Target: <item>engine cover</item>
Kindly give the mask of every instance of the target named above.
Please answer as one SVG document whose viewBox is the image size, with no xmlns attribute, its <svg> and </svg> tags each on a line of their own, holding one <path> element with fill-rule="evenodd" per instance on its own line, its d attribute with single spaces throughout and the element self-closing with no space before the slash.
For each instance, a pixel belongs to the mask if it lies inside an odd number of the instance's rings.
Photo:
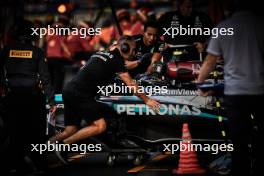
<svg viewBox="0 0 264 176">
<path fill-rule="evenodd" d="M 198 76 L 198 72 L 200 68 L 202 63 L 199 61 L 190 61 L 186 62 L 178 61 L 172 61 L 167 64 L 167 76 L 168 76 L 175 79 L 182 80 L 186 81 L 193 80 Z"/>
</svg>

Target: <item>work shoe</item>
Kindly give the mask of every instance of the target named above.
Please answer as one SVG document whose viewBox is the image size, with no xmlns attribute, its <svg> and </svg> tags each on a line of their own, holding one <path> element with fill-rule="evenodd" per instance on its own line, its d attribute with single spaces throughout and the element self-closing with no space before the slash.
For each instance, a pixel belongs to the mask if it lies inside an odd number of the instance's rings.
<svg viewBox="0 0 264 176">
<path fill-rule="evenodd" d="M 54 152 L 55 156 L 65 165 L 69 164 L 68 163 L 67 159 L 68 157 L 68 151 L 60 151 L 55 149 Z M 59 145 L 63 145 L 64 144 L 65 146 L 65 143 L 61 141 L 57 144 Z"/>
<path fill-rule="evenodd" d="M 68 153 L 65 151 L 60 151 L 54 150 L 54 153 L 57 158 L 65 165 L 68 165 L 69 164 L 67 158 Z"/>
</svg>

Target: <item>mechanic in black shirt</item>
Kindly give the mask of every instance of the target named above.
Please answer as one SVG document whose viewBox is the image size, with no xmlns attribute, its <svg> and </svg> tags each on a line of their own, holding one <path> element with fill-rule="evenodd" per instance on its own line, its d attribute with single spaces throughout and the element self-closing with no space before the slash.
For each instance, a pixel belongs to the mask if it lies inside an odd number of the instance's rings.
<svg viewBox="0 0 264 176">
<path fill-rule="evenodd" d="M 96 101 L 95 98 L 99 90 L 99 86 L 107 86 L 112 79 L 117 76 L 128 86 L 133 86 L 135 94 L 142 99 L 149 106 L 155 110 L 159 110 L 159 102 L 149 98 L 144 94 L 138 92 L 138 86 L 131 78 L 125 67 L 125 61 L 133 58 L 135 51 L 135 43 L 132 37 L 128 36 L 122 36 L 118 41 L 115 50 L 108 52 L 104 52 L 100 51 L 91 56 L 90 60 L 87 63 L 66 86 L 63 91 L 63 95 L 65 118 L 65 130 L 54 137 L 50 138 L 50 142 L 55 143 L 53 142 L 59 141 L 67 144 L 71 144 L 81 140 L 101 133 L 106 130 L 106 123 L 104 118 L 111 112 L 111 108 L 105 104 Z M 83 118 L 89 125 L 79 130 L 80 123 Z M 66 162 L 58 151 L 57 155 L 62 162 L 66 164 Z"/>
<path fill-rule="evenodd" d="M 8 127 L 8 131 L 10 136 L 10 151 L 11 157 L 16 166 L 15 166 L 18 171 L 24 172 L 24 164 L 23 166 L 25 156 L 30 157 L 39 169 L 43 169 L 44 159 L 38 152 L 31 152 L 32 148 L 31 144 L 40 144 L 45 142 L 46 138 L 45 134 L 46 126 L 46 95 L 51 106 L 52 115 L 56 109 L 54 100 L 54 96 L 44 52 L 39 48 L 32 45 L 33 38 L 31 29 L 33 25 L 30 21 L 22 20 L 17 23 L 13 33 L 14 42 L 3 49 L 0 59 L 0 66 L 1 68 L 3 81 L 0 85 L 5 88 L 4 107 L 6 111 L 6 116 L 5 120 Z"/>
<path fill-rule="evenodd" d="M 196 34 L 191 35 L 185 34 L 187 35 L 180 35 L 172 36 L 172 30 L 169 30 L 169 28 L 178 28 L 179 30 L 180 26 L 181 26 L 186 29 L 191 28 L 202 28 L 200 29 L 207 28 L 212 28 L 212 23 L 209 17 L 205 14 L 201 12 L 198 12 L 193 10 L 193 6 L 194 0 L 178 0 L 177 3 L 178 7 L 178 11 L 168 12 L 166 13 L 159 18 L 159 24 L 162 29 L 162 35 L 163 33 L 165 43 L 175 45 L 195 45 L 199 53 L 203 52 L 205 47 L 205 43 L 206 41 L 210 36 L 209 34 L 208 36 L 202 35 L 194 35 Z M 166 30 L 171 32 L 167 33 Z"/>
<path fill-rule="evenodd" d="M 135 58 L 131 61 L 125 61 L 126 67 L 128 69 L 131 76 L 134 77 L 138 74 L 147 73 L 151 73 L 153 70 L 153 64 L 161 59 L 161 53 L 164 49 L 164 42 L 162 42 L 159 38 L 159 27 L 157 22 L 155 21 L 147 21 L 144 26 L 144 31 L 143 35 L 137 35 L 133 36 L 134 39 L 136 43 L 136 51 Z"/>
</svg>

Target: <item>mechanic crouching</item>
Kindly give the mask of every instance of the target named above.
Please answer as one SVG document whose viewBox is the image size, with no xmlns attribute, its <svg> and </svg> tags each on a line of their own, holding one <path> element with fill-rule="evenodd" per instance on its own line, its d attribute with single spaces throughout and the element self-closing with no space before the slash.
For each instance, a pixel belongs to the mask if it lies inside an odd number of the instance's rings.
<svg viewBox="0 0 264 176">
<path fill-rule="evenodd" d="M 144 93 L 140 93 L 137 85 L 131 78 L 125 66 L 125 61 L 134 57 L 136 44 L 132 37 L 128 36 L 122 36 L 118 41 L 114 50 L 109 52 L 98 52 L 93 55 L 86 64 L 66 86 L 63 91 L 64 110 L 65 126 L 66 126 L 64 131 L 50 138 L 50 142 L 55 143 L 58 141 L 63 144 L 73 144 L 93 136 L 103 133 L 106 129 L 107 125 L 105 119 L 108 118 L 112 108 L 105 104 L 95 100 L 95 98 L 98 94 L 99 87 L 106 86 L 111 82 L 111 80 L 117 76 L 128 86 L 133 87 L 134 93 L 139 97 L 151 108 L 158 111 L 159 109 L 159 102 L 147 97 Z M 57 151 L 57 156 L 63 164 L 67 164 L 65 152 Z M 89 125 L 80 129 L 80 123 L 83 118 Z"/>
<path fill-rule="evenodd" d="M 45 167 L 44 156 L 39 154 L 38 152 L 32 152 L 31 144 L 38 144 L 45 143 L 46 111 L 46 95 L 51 106 L 52 114 L 56 110 L 53 91 L 51 84 L 45 57 L 42 50 L 32 45 L 33 39 L 31 28 L 33 26 L 31 22 L 26 20 L 20 20 L 14 28 L 13 37 L 14 42 L 8 46 L 4 47 L 3 51 L 1 54 L 1 68 L 4 72 L 5 97 L 4 98 L 4 107 L 6 111 L 5 121 L 7 122 L 9 137 L 10 135 L 10 144 L 7 161 L 11 161 L 13 163 L 9 163 L 9 170 L 14 170 L 17 174 L 22 175 L 39 170 L 43 170 Z"/>
</svg>

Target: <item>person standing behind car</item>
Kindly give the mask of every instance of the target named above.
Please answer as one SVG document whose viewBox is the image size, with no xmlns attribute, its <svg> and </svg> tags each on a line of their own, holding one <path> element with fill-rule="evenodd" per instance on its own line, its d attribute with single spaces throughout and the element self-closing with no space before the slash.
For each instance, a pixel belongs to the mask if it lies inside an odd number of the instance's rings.
<svg viewBox="0 0 264 176">
<path fill-rule="evenodd" d="M 230 137 L 232 141 L 234 149 L 232 152 L 232 176 L 250 175 L 252 162 L 249 146 L 251 142 L 256 159 L 253 165 L 254 175 L 258 175 L 263 172 L 263 160 L 264 154 L 261 140 L 264 135 L 263 103 L 264 95 L 264 18 L 253 13 L 257 11 L 253 8 L 260 7 L 256 1 L 250 1 L 250 3 L 244 0 L 242 0 L 235 3 L 237 10 L 231 18 L 219 24 L 216 28 L 234 28 L 234 36 L 227 36 L 221 35 L 217 38 L 211 38 L 207 50 L 208 54 L 206 59 L 201 68 L 197 83 L 203 83 L 213 69 L 219 57 L 224 57 L 224 73 L 225 87 L 224 91 L 225 97 L 224 101 L 226 106 L 227 115 L 229 122 Z M 255 139 L 252 132 L 254 128 L 257 127 Z M 252 118 L 254 116 L 255 126 L 252 125 Z M 202 95 L 207 95 L 208 93 L 201 91 Z"/>
<path fill-rule="evenodd" d="M 71 58 L 71 54 L 66 44 L 66 36 L 58 34 L 53 34 L 55 35 L 47 35 L 46 38 L 47 47 L 46 45 L 47 54 L 47 58 L 49 67 L 49 71 L 51 76 L 51 81 L 54 88 L 56 94 L 61 93 L 63 88 L 65 72 L 65 66 L 71 64 L 73 60 Z M 52 25 L 55 28 L 65 27 L 62 20 L 60 21 L 59 19 L 59 22 Z"/>
<path fill-rule="evenodd" d="M 91 54 L 94 50 L 92 45 L 90 44 L 90 40 L 91 42 L 93 36 L 82 36 L 79 34 L 77 35 L 73 33 L 75 32 L 71 32 L 71 33 L 66 39 L 66 44 L 71 54 L 72 58 L 74 61 L 87 60 Z M 81 29 L 87 29 L 92 28 L 91 23 L 89 26 L 89 23 L 82 21 L 81 20 L 78 24 L 77 28 L 80 30 Z"/>
<path fill-rule="evenodd" d="M 6 119 L 11 142 L 10 146 L 10 157 L 14 163 L 10 163 L 11 165 L 15 165 L 15 169 L 21 173 L 19 174 L 24 174 L 26 166 L 24 161 L 26 156 L 30 157 L 39 169 L 45 166 L 44 159 L 38 152 L 31 152 L 32 148 L 31 144 L 40 144 L 45 142 L 46 116 L 46 96 L 51 107 L 52 114 L 54 114 L 56 108 L 54 100 L 54 95 L 50 80 L 48 69 L 44 53 L 41 49 L 32 45 L 33 38 L 31 29 L 34 24 L 26 20 L 18 21 L 13 33 L 14 43 L 7 46 L 2 51 L 0 59 L 0 66 L 3 71 L 4 83 L 5 90 L 4 105 L 6 112 Z"/>
<path fill-rule="evenodd" d="M 132 61 L 128 59 L 125 63 L 128 70 L 131 76 L 134 77 L 139 74 L 146 73 L 152 73 L 154 64 L 161 59 L 162 55 L 161 54 L 163 51 L 165 46 L 163 42 L 159 39 L 159 27 L 156 21 L 154 20 L 155 21 L 149 20 L 151 21 L 147 21 L 144 25 L 144 33 L 142 34 L 132 36 L 136 43 L 136 52 L 135 57 Z"/>
<path fill-rule="evenodd" d="M 164 42 L 168 44 L 177 45 L 192 45 L 194 44 L 197 50 L 198 51 L 190 51 L 194 57 L 197 52 L 201 53 L 203 52 L 205 47 L 206 41 L 209 37 L 209 36 L 202 35 L 188 34 L 183 35 L 177 34 L 176 36 L 172 36 L 170 31 L 170 35 L 165 33 L 165 27 L 167 31 L 170 28 L 175 28 L 179 29 L 181 27 L 186 29 L 189 28 L 198 28 L 203 30 L 203 28 L 212 28 L 212 23 L 209 17 L 205 14 L 201 12 L 195 11 L 193 9 L 194 0 L 178 0 L 177 3 L 178 9 L 177 11 L 169 12 L 166 13 L 159 18 L 159 22 L 164 38 Z"/>
<path fill-rule="evenodd" d="M 131 28 L 131 34 L 134 35 L 143 34 L 144 32 L 144 24 L 148 21 L 155 21 L 156 19 L 155 12 L 148 8 L 141 8 L 136 11 L 137 12 L 136 15 L 138 19 L 133 24 Z"/>
</svg>

